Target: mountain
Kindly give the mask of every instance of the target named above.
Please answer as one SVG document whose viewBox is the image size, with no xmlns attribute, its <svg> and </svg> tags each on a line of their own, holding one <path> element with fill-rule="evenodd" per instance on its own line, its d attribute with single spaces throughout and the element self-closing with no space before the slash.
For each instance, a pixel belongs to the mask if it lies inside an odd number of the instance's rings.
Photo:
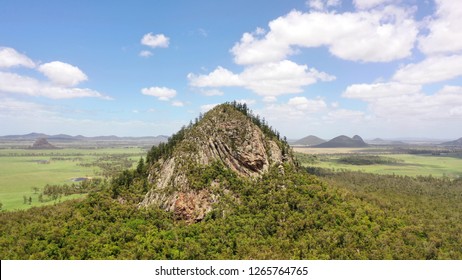
<svg viewBox="0 0 462 280">
<path fill-rule="evenodd" d="M 259 178 L 274 166 L 284 173 L 283 163 L 293 165 L 293 160 L 288 153 L 290 149 L 287 143 L 279 139 L 278 135 L 259 119 L 250 115 L 246 107 L 240 105 L 222 104 L 209 111 L 196 123 L 184 128 L 170 138 L 168 143 L 153 147 L 148 156 L 148 161 L 151 165 L 148 177 L 150 182 L 153 186 L 142 201 L 141 206 L 157 205 L 164 209 L 175 213 L 176 217 L 189 221 L 202 220 L 217 202 L 226 190 L 226 180 L 222 175 L 231 173 L 243 178 Z"/>
<path fill-rule="evenodd" d="M 387 140 L 380 138 L 376 138 L 372 140 L 368 140 L 364 141 L 368 144 L 375 145 L 407 145 L 406 143 L 402 141 L 392 140 Z"/>
<path fill-rule="evenodd" d="M 318 137 L 313 135 L 309 135 L 309 136 L 303 138 L 296 141 L 292 143 L 292 145 L 297 146 L 313 146 L 321 144 L 326 142 L 326 141 Z"/>
<path fill-rule="evenodd" d="M 326 148 L 332 148 L 351 147 L 366 147 L 368 146 L 363 140 L 360 136 L 356 135 L 351 138 L 347 136 L 343 135 L 334 138 L 324 143 L 315 146 L 313 147 Z"/>
<path fill-rule="evenodd" d="M 445 142 L 440 144 L 440 145 L 445 146 L 451 146 L 462 147 L 462 137 L 458 139 L 457 140 Z"/>
<path fill-rule="evenodd" d="M 49 140 L 58 141 L 151 141 L 156 144 L 161 142 L 165 142 L 168 140 L 168 136 L 161 135 L 157 136 L 131 137 L 120 137 L 112 135 L 108 136 L 104 136 L 86 137 L 81 135 L 73 136 L 65 134 L 49 135 L 42 133 L 28 133 L 30 134 L 18 135 L 12 135 L 0 136 L 0 140 L 18 141 L 22 141 L 24 140 L 33 141 L 40 138 L 44 138 Z"/>
<path fill-rule="evenodd" d="M 46 138 L 38 138 L 33 144 L 30 148 L 31 149 L 58 149 L 57 147 L 49 143 Z"/>
</svg>

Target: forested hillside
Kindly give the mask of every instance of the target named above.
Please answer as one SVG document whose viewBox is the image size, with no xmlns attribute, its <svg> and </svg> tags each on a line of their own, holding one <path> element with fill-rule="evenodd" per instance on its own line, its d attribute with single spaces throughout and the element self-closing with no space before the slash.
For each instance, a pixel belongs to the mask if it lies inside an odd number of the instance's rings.
<svg viewBox="0 0 462 280">
<path fill-rule="evenodd" d="M 305 170 L 294 163 L 286 142 L 264 122 L 240 105 L 229 104 L 212 112 L 240 114 L 233 118 L 254 123 L 240 126 L 260 135 L 263 147 L 274 147 L 269 140 L 273 141 L 280 149 L 264 149 L 265 153 L 260 157 L 266 165 L 253 165 L 259 167 L 255 175 L 246 175 L 241 166 L 230 167 L 226 160 L 241 159 L 240 163 L 247 163 L 247 158 L 238 155 L 257 149 L 247 144 L 240 148 L 245 141 L 229 143 L 229 151 L 195 166 L 178 164 L 180 169 L 168 169 L 187 178 L 185 188 L 174 184 L 175 175 L 165 182 L 165 189 L 159 188 L 161 175 L 163 162 L 173 162 L 172 156 L 189 159 L 193 156 L 190 152 L 207 151 L 209 141 L 202 141 L 197 128 L 213 127 L 201 121 L 220 117 L 207 115 L 186 127 L 164 145 L 152 149 L 147 156 L 148 160 L 141 159 L 135 169 L 125 171 L 108 181 L 102 180 L 90 192 L 86 198 L 23 211 L 0 213 L 0 259 L 462 259 L 461 219 L 462 185 L 461 180 L 371 175 L 351 172 L 331 173 L 327 170 Z M 156 190 L 176 192 L 174 208 L 141 203 Z M 207 197 L 209 210 L 201 212 L 204 216 L 185 216 L 185 209 L 199 210 L 201 201 L 191 196 Z M 208 131 L 224 148 L 230 138 L 222 137 L 215 131 Z M 232 136 L 242 130 L 232 124 L 232 130 L 219 132 Z M 280 153 L 282 161 L 273 161 L 274 151 Z M 195 138 L 200 145 L 192 145 Z M 318 176 L 309 173 L 315 171 Z"/>
</svg>

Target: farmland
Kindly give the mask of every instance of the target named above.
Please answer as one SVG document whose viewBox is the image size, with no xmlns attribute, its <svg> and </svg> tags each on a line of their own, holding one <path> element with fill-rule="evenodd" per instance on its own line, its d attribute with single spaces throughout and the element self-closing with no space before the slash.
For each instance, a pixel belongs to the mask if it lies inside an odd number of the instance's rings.
<svg viewBox="0 0 462 280">
<path fill-rule="evenodd" d="M 62 201 L 82 196 L 82 194 L 75 194 L 57 197 L 54 199 L 39 197 L 46 185 L 62 185 L 75 186 L 80 184 L 76 181 L 92 178 L 106 179 L 120 171 L 133 166 L 140 158 L 146 156 L 146 151 L 142 148 L 136 146 L 116 147 L 112 146 L 94 147 L 89 146 L 81 147 L 76 146 L 53 150 L 33 150 L 21 148 L 11 148 L 3 145 L 0 151 L 0 202 L 3 210 L 16 210 L 56 203 Z"/>
<path fill-rule="evenodd" d="M 394 149 L 390 147 L 381 147 L 379 148 L 363 148 L 359 149 L 351 148 L 296 148 L 295 150 L 299 159 L 304 167 L 323 168 L 338 171 L 342 170 L 359 171 L 376 174 L 414 176 L 428 176 L 456 178 L 462 177 L 462 156 L 460 151 L 441 151 L 435 148 L 421 147 L 414 147 L 413 149 L 401 150 Z"/>
</svg>

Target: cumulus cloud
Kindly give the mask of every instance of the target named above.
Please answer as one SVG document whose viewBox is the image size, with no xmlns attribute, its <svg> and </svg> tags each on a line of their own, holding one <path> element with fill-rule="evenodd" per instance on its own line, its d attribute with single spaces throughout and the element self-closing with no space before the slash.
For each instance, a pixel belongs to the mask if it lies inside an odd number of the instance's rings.
<svg viewBox="0 0 462 280">
<path fill-rule="evenodd" d="M 176 96 L 177 93 L 176 90 L 165 87 L 151 87 L 149 88 L 145 88 L 141 89 L 141 93 L 145 95 L 157 97 L 159 100 L 163 101 L 167 101 Z"/>
<path fill-rule="evenodd" d="M 35 63 L 29 58 L 25 55 L 18 53 L 15 49 L 7 47 L 1 47 L 0 45 L 0 68 L 8 68 L 12 67 L 21 66 L 29 68 L 33 68 L 35 67 Z"/>
<path fill-rule="evenodd" d="M 157 34 L 153 35 L 152 33 L 147 33 L 142 37 L 141 42 L 142 45 L 148 46 L 152 48 L 156 48 L 160 47 L 163 48 L 167 48 L 169 45 L 169 41 L 170 39 L 163 34 Z"/>
<path fill-rule="evenodd" d="M 456 86 L 444 86 L 441 90 L 434 94 L 423 94 L 421 85 L 412 85 L 396 83 L 383 83 L 381 84 L 365 84 L 349 86 L 343 94 L 344 97 L 363 100 L 368 103 L 368 107 L 371 113 L 380 118 L 399 120 L 409 119 L 418 120 L 433 120 L 452 119 L 462 105 L 462 87 Z"/>
<path fill-rule="evenodd" d="M 372 101 L 387 98 L 420 93 L 422 87 L 419 85 L 405 84 L 393 82 L 388 83 L 362 84 L 355 84 L 348 86 L 342 95 L 343 97 L 350 98 L 359 99 L 365 101 Z"/>
<path fill-rule="evenodd" d="M 238 86 L 242 86 L 243 82 L 241 81 L 239 76 L 224 68 L 219 65 L 215 70 L 210 73 L 206 75 L 196 75 L 190 72 L 187 76 L 189 80 L 190 85 L 194 87 L 221 87 Z"/>
<path fill-rule="evenodd" d="M 312 84 L 318 81 L 330 81 L 335 79 L 335 77 L 304 65 L 299 65 L 287 59 L 282 61 L 254 65 L 247 67 L 240 74 L 236 74 L 222 67 L 219 67 L 207 75 L 202 75 L 188 74 L 188 78 L 191 86 L 198 87 L 220 87 L 241 86 L 251 90 L 260 95 L 265 97 L 269 96 L 274 97 L 285 94 L 295 93 L 299 93 L 303 91 L 302 87 Z"/>
<path fill-rule="evenodd" d="M 38 80 L 30 77 L 20 75 L 15 73 L 5 72 L 0 72 L 0 92 L 29 95 L 32 96 L 41 96 L 54 99 L 63 99 L 87 97 L 95 97 L 109 100 L 111 98 L 91 89 L 85 88 L 78 88 L 58 86 L 44 82 Z"/>
<path fill-rule="evenodd" d="M 305 97 L 296 97 L 289 99 L 288 104 L 289 105 L 298 110 L 313 112 L 319 111 L 324 109 L 328 107 L 327 106 L 325 102 L 321 99 L 311 100 Z"/>
<path fill-rule="evenodd" d="M 393 80 L 404 83 L 423 84 L 445 81 L 462 75 L 462 55 L 454 55 L 450 56 L 439 56 L 429 57 L 418 63 L 414 64 L 409 64 L 399 69 L 393 76 Z"/>
<path fill-rule="evenodd" d="M 460 1 L 446 0 L 435 0 L 437 8 L 435 16 L 429 19 L 427 24 L 428 34 L 424 35 L 419 38 L 419 49 L 426 54 L 437 54 L 458 52 L 462 51 L 462 27 L 462 6 Z"/>
<path fill-rule="evenodd" d="M 337 13 L 315 12 L 303 13 L 299 11 L 293 11 L 286 15 L 278 18 L 269 23 L 270 30 L 265 35 L 253 33 L 244 33 L 240 41 L 234 45 L 231 51 L 237 64 L 245 65 L 280 61 L 295 53 L 297 48 L 302 47 L 309 48 L 326 46 L 333 55 L 346 60 L 369 62 L 386 62 L 410 56 L 418 32 L 417 23 L 412 19 L 413 13 L 406 9 L 393 6 L 386 6 L 381 9 L 376 9 L 368 11 Z"/>
<path fill-rule="evenodd" d="M 54 84 L 66 87 L 70 86 L 74 86 L 82 82 L 87 80 L 89 78 L 77 67 L 64 62 L 56 61 L 46 63 L 39 66 L 38 71 L 42 73 Z"/>
</svg>

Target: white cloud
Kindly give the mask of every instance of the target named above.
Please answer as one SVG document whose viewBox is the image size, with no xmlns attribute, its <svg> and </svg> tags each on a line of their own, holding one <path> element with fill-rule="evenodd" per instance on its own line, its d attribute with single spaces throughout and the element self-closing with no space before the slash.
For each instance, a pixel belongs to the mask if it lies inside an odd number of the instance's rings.
<svg viewBox="0 0 462 280">
<path fill-rule="evenodd" d="M 268 103 L 273 103 L 277 102 L 277 98 L 274 96 L 264 96 L 263 101 L 263 102 Z"/>
<path fill-rule="evenodd" d="M 376 83 L 374 84 L 356 84 L 348 86 L 342 95 L 343 97 L 350 98 L 359 99 L 365 101 L 377 100 L 387 98 L 420 93 L 422 88 L 420 85 L 416 85 L 397 83 Z"/>
<path fill-rule="evenodd" d="M 15 49 L 7 47 L 0 47 L 0 68 L 7 68 L 12 67 L 21 66 L 29 68 L 34 68 L 35 64 L 31 59 L 24 55 L 17 52 Z"/>
<path fill-rule="evenodd" d="M 29 95 L 32 96 L 41 96 L 54 99 L 63 99 L 87 97 L 95 97 L 109 100 L 110 98 L 94 90 L 86 88 L 74 88 L 55 86 L 35 79 L 30 77 L 19 75 L 15 73 L 5 72 L 0 72 L 0 92 Z"/>
<path fill-rule="evenodd" d="M 152 52 L 147 50 L 144 50 L 140 52 L 139 55 L 139 56 L 144 57 L 149 57 L 153 55 L 153 54 Z"/>
<path fill-rule="evenodd" d="M 316 112 L 324 109 L 328 107 L 327 106 L 325 102 L 321 99 L 312 100 L 308 99 L 305 97 L 296 97 L 289 99 L 288 104 L 289 105 L 298 110 L 300 110 L 310 112 Z"/>
<path fill-rule="evenodd" d="M 448 80 L 462 75 L 462 55 L 453 55 L 451 56 L 441 56 L 429 57 L 422 61 L 416 64 L 409 64 L 399 69 L 393 76 L 393 80 L 405 83 L 424 84 L 438 82 Z"/>
<path fill-rule="evenodd" d="M 217 89 L 202 89 L 201 88 L 200 93 L 206 96 L 220 96 L 224 95 L 224 92 L 221 91 Z"/>
<path fill-rule="evenodd" d="M 331 81 L 336 78 L 323 72 L 320 72 L 313 68 L 310 68 L 306 65 L 300 65 L 288 60 L 282 60 L 284 61 L 256 65 L 248 67 L 238 76 L 245 82 L 245 87 L 250 89 L 260 95 L 265 96 L 276 96 L 291 93 L 299 93 L 303 91 L 302 87 L 316 83 L 318 81 Z"/>
<path fill-rule="evenodd" d="M 316 10 L 321 10 L 319 11 L 325 10 L 330 7 L 336 7 L 341 5 L 341 0 L 308 0 L 306 3 L 309 8 Z"/>
<path fill-rule="evenodd" d="M 5 116 L 12 117 L 18 117 L 28 115 L 32 117 L 42 116 L 49 116 L 55 114 L 47 108 L 45 106 L 29 102 L 22 101 L 10 98 L 0 98 L 0 116 L 7 117 Z"/>
<path fill-rule="evenodd" d="M 244 65 L 273 62 L 285 59 L 290 55 L 296 52 L 294 48 L 299 47 L 304 47 L 308 48 L 326 46 L 333 55 L 346 60 L 370 62 L 386 62 L 410 56 L 418 32 L 417 24 L 412 17 L 412 12 L 403 8 L 391 6 L 369 11 L 361 11 L 352 13 L 348 12 L 342 14 L 318 12 L 303 13 L 298 11 L 293 11 L 286 15 L 269 22 L 270 31 L 264 36 L 245 32 L 240 41 L 231 49 L 236 63 Z"/>
<path fill-rule="evenodd" d="M 397 0 L 353 0 L 353 2 L 356 8 L 361 9 L 368 9 L 373 8 L 380 5 L 393 2 Z"/>
<path fill-rule="evenodd" d="M 163 101 L 167 101 L 176 96 L 177 93 L 176 90 L 164 87 L 151 87 L 149 88 L 143 88 L 141 91 L 142 94 L 151 96 L 158 97 L 159 100 Z"/>
<path fill-rule="evenodd" d="M 215 70 L 210 73 L 206 75 L 197 75 L 190 73 L 186 76 L 189 80 L 191 86 L 198 87 L 221 87 L 238 86 L 242 86 L 243 82 L 240 80 L 239 76 L 224 68 L 219 65 Z"/>
<path fill-rule="evenodd" d="M 460 1 L 448 0 L 435 0 L 437 8 L 436 15 L 428 21 L 427 25 L 429 33 L 419 38 L 419 47 L 421 51 L 427 54 L 450 53 L 458 52 L 462 51 L 462 27 L 462 6 Z"/>
<path fill-rule="evenodd" d="M 78 84 L 83 81 L 85 81 L 89 78 L 77 67 L 64 62 L 56 61 L 46 63 L 39 66 L 38 71 L 39 71 L 49 78 L 52 83 L 65 87 L 70 86 L 74 86 Z"/>
<path fill-rule="evenodd" d="M 323 117 L 323 120 L 327 121 L 329 123 L 340 121 L 345 122 L 345 121 L 350 122 L 360 122 L 364 120 L 365 116 L 364 112 L 354 110 L 342 109 L 336 109 L 338 110 L 329 111 L 327 115 Z"/>
<path fill-rule="evenodd" d="M 432 121 L 439 120 L 454 121 L 453 117 L 455 116 L 462 105 L 462 87 L 456 86 L 444 86 L 441 90 L 434 94 L 423 94 L 421 85 L 410 85 L 395 83 L 384 83 L 382 84 L 365 84 L 349 86 L 342 96 L 349 98 L 359 99 L 367 102 L 369 111 L 375 116 L 383 119 L 394 120 L 398 122 L 407 121 Z"/>
<path fill-rule="evenodd" d="M 212 72 L 206 75 L 197 75 L 190 73 L 188 77 L 191 86 L 198 87 L 218 87 L 241 86 L 251 90 L 260 95 L 267 97 L 269 96 L 274 97 L 285 94 L 295 93 L 299 93 L 303 91 L 302 87 L 312 84 L 318 81 L 333 81 L 335 77 L 319 71 L 313 68 L 309 68 L 305 65 L 299 65 L 287 59 L 282 61 L 255 65 L 245 68 L 243 72 L 239 74 L 235 74 L 223 67 L 219 67 Z"/>
<path fill-rule="evenodd" d="M 180 101 L 173 101 L 172 104 L 172 106 L 179 107 L 183 107 L 184 105 L 184 103 Z"/>
<path fill-rule="evenodd" d="M 169 41 L 170 39 L 163 34 L 157 34 L 153 35 L 152 33 L 147 33 L 149 34 L 145 34 L 141 40 L 141 44 L 144 45 L 148 46 L 152 48 L 158 48 L 156 47 L 167 48 L 169 45 Z"/>
</svg>

